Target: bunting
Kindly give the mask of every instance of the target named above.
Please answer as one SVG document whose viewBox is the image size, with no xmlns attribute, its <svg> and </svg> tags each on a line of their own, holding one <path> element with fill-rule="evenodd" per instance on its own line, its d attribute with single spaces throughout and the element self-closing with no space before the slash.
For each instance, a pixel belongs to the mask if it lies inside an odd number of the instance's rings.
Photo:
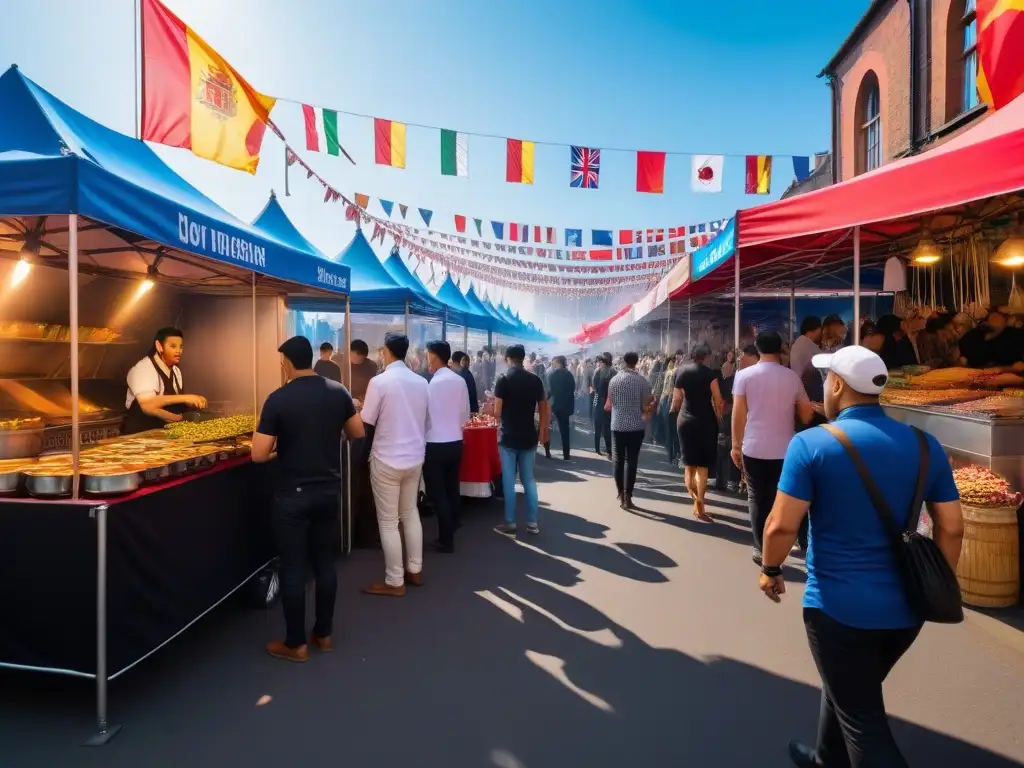
<svg viewBox="0 0 1024 768">
<path fill-rule="evenodd" d="M 389 166 L 404 169 L 406 162 L 406 124 L 384 119 L 374 118 L 375 138 L 375 160 L 376 164 Z"/>
<path fill-rule="evenodd" d="M 442 175 L 460 177 L 468 177 L 468 149 L 467 134 L 441 128 L 440 133 L 440 165 Z"/>
<path fill-rule="evenodd" d="M 506 180 L 511 183 L 534 184 L 534 164 L 535 146 L 534 142 L 515 139 L 507 139 L 506 160 Z"/>
<path fill-rule="evenodd" d="M 565 229 L 565 245 L 568 247 L 578 247 L 582 246 L 582 229 Z"/>
<path fill-rule="evenodd" d="M 751 155 L 746 157 L 745 178 L 745 193 L 763 195 L 770 193 L 772 164 L 772 157 L 765 155 Z"/>
<path fill-rule="evenodd" d="M 463 234 L 466 230 L 466 226 L 467 222 L 466 216 L 462 215 L 455 215 L 454 219 L 455 223 L 456 231 Z"/>
<path fill-rule="evenodd" d="M 428 209 L 422 208 L 418 208 L 419 212 L 423 221 L 424 221 L 425 225 L 429 227 L 433 213 L 433 211 Z"/>
<path fill-rule="evenodd" d="M 354 196 L 357 205 L 364 210 L 368 208 L 369 204 L 369 196 L 365 194 L 360 193 L 356 193 Z"/>
<path fill-rule="evenodd" d="M 474 223 L 478 236 L 482 236 L 482 219 L 474 218 Z"/>
<path fill-rule="evenodd" d="M 664 190 L 664 181 L 666 153 L 662 152 L 641 151 L 636 154 L 636 191 L 645 193 L 662 194 Z"/>
<path fill-rule="evenodd" d="M 379 199 L 380 206 L 387 216 L 390 218 L 392 213 L 394 202 L 390 201 Z"/>
<path fill-rule="evenodd" d="M 401 215 L 403 219 L 406 219 L 407 214 L 408 210 L 408 206 L 404 204 L 399 204 L 399 210 Z"/>
</svg>

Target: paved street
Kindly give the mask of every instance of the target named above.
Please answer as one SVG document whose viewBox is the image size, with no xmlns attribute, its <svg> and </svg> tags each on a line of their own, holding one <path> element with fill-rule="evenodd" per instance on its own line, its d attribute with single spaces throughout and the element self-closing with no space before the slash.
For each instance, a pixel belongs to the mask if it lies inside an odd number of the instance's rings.
<svg viewBox="0 0 1024 768">
<path fill-rule="evenodd" d="M 513 541 L 491 532 L 500 515 L 493 503 L 473 506 L 453 556 L 428 555 L 424 587 L 399 600 L 363 597 L 357 589 L 383 571 L 379 553 L 359 552 L 339 564 L 338 652 L 298 666 L 268 659 L 261 647 L 282 628 L 279 610 L 267 614 L 226 606 L 168 649 L 112 687 L 112 715 L 125 731 L 102 751 L 78 747 L 91 728 L 92 689 L 72 681 L 0 672 L 0 764 L 3 768 L 317 765 L 536 768 L 568 766 L 782 767 L 788 765 L 785 750 L 789 737 L 813 738 L 820 690 L 800 619 L 801 565 L 788 569 L 789 593 L 780 607 L 758 593 L 745 512 L 736 499 L 715 498 L 715 526 L 696 523 L 660 453 L 645 449 L 642 485 L 635 498 L 645 511 L 628 514 L 615 505 L 609 463 L 586 452 L 571 466 L 538 458 L 542 503 L 542 535 Z M 1024 644 L 1019 631 L 981 615 L 958 627 L 930 626 L 891 677 L 887 692 L 897 736 L 912 766 L 994 768 L 1024 763 Z"/>
</svg>

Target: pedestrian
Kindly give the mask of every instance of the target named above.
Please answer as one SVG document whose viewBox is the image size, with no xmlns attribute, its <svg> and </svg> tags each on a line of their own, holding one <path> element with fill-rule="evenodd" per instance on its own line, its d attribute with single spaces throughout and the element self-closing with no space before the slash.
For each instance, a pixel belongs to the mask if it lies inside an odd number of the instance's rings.
<svg viewBox="0 0 1024 768">
<path fill-rule="evenodd" d="M 594 373 L 591 386 L 593 399 L 593 420 L 595 453 L 601 457 L 601 439 L 604 438 L 608 459 L 612 458 L 610 415 L 606 408 L 607 402 L 608 386 L 615 373 L 612 367 L 612 357 L 610 353 L 605 353 L 597 358 L 597 366 Z"/>
<path fill-rule="evenodd" d="M 471 416 L 470 398 L 466 380 L 448 367 L 451 350 L 447 341 L 434 341 L 427 344 L 428 364 L 432 374 L 428 387 L 428 409 L 425 462 L 423 471 L 426 494 L 437 515 L 439 536 L 433 547 L 436 551 L 449 554 L 454 552 L 454 534 L 460 524 L 461 516 L 460 469 L 463 450 L 463 431 Z"/>
<path fill-rule="evenodd" d="M 351 381 L 349 385 L 350 391 L 358 406 L 365 397 L 370 380 L 378 374 L 379 370 L 377 362 L 369 358 L 369 348 L 365 340 L 355 339 L 350 343 L 349 358 L 351 366 Z M 343 382 L 348 374 L 343 365 Z"/>
<path fill-rule="evenodd" d="M 815 414 L 801 381 L 795 372 L 781 365 L 782 338 L 777 332 L 761 332 L 754 343 L 760 359 L 756 364 L 737 373 L 733 387 L 732 439 L 731 460 L 744 474 L 753 543 L 752 559 L 759 567 L 762 563 L 762 542 L 765 523 L 774 503 L 784 461 L 797 418 L 806 425 Z M 806 549 L 806 540 L 801 540 L 801 546 Z"/>
<path fill-rule="evenodd" d="M 676 419 L 684 467 L 684 484 L 694 504 L 694 517 L 703 522 L 714 522 L 706 512 L 705 497 L 707 488 L 709 468 L 714 466 L 717 453 L 717 435 L 723 406 L 717 373 L 704 363 L 711 353 L 709 348 L 704 342 L 694 348 L 691 354 L 692 363 L 677 369 L 670 412 Z"/>
<path fill-rule="evenodd" d="M 825 317 L 822 323 L 822 335 L 820 345 L 823 352 L 833 353 L 847 344 L 847 328 L 845 323 L 839 315 L 832 314 Z"/>
<path fill-rule="evenodd" d="M 643 443 L 647 421 L 653 401 L 650 384 L 636 369 L 638 355 L 634 352 L 627 352 L 623 357 L 623 369 L 610 381 L 608 398 L 612 406 L 610 424 L 614 442 L 614 475 L 620 506 L 629 511 L 634 508 L 632 499 L 637 473 L 639 456 Z"/>
<path fill-rule="evenodd" d="M 279 349 L 286 384 L 273 392 L 265 401 L 251 447 L 251 460 L 257 464 L 274 460 L 273 530 L 280 561 L 281 597 L 286 628 L 285 640 L 269 642 L 265 650 L 274 657 L 302 663 L 309 659 L 305 619 L 307 574 L 311 568 L 315 579 L 315 621 L 309 641 L 322 652 L 332 651 L 333 620 L 337 586 L 333 546 L 340 534 L 341 470 L 341 440 L 343 434 L 351 440 L 363 438 L 364 426 L 346 387 L 314 373 L 312 344 L 303 336 L 290 338 Z"/>
<path fill-rule="evenodd" d="M 676 365 L 675 358 L 671 357 L 667 362 L 662 384 L 661 396 L 658 408 L 657 417 L 662 423 L 662 427 L 665 437 L 666 460 L 671 466 L 676 467 L 680 456 L 679 439 L 678 431 L 675 417 L 671 413 Z"/>
<path fill-rule="evenodd" d="M 498 377 L 495 387 L 495 414 L 501 425 L 499 447 L 502 469 L 502 483 L 505 511 L 505 521 L 494 529 L 500 533 L 513 536 L 517 533 L 515 484 L 517 473 L 523 486 L 527 504 L 526 531 L 532 534 L 539 534 L 539 502 L 534 467 L 538 443 L 548 442 L 550 414 L 542 383 L 538 377 L 524 369 L 525 350 L 521 344 L 507 346 L 505 353 L 508 370 Z M 539 410 L 539 430 L 534 419 Z"/>
<path fill-rule="evenodd" d="M 451 357 L 451 363 L 450 368 L 465 381 L 469 395 L 470 407 L 472 413 L 479 413 L 478 391 L 475 380 L 469 368 L 470 357 L 465 353 L 461 351 L 456 351 Z"/>
<path fill-rule="evenodd" d="M 820 344 L 823 334 L 822 324 L 820 318 L 813 316 L 808 316 L 801 322 L 801 334 L 792 344 L 789 357 L 791 370 L 801 379 L 810 402 L 821 403 L 823 398 L 822 382 L 820 375 L 813 367 L 812 358 L 821 353 Z"/>
<path fill-rule="evenodd" d="M 764 561 L 759 588 L 777 604 L 786 590 L 780 569 L 797 535 L 802 519 L 809 514 L 811 528 L 802 614 L 812 655 L 822 680 L 822 694 L 816 747 L 812 748 L 795 741 L 790 743 L 791 760 L 802 768 L 826 766 L 907 766 L 891 733 L 883 699 L 883 681 L 917 637 L 923 624 L 910 606 L 894 552 L 895 543 L 883 523 L 849 453 L 829 429 L 837 429 L 853 446 L 899 527 L 905 528 L 923 498 L 934 524 L 933 539 L 954 571 L 959 559 L 963 534 L 962 510 L 950 466 L 939 441 L 887 416 L 878 401 L 888 378 L 882 357 L 861 346 L 848 346 L 833 355 L 816 356 L 814 366 L 828 373 L 824 384 L 825 412 L 832 425 L 798 433 L 788 447 L 777 496 L 764 533 Z M 928 459 L 927 471 L 917 485 L 922 452 Z"/>
<path fill-rule="evenodd" d="M 566 462 L 570 460 L 572 426 L 571 420 L 575 407 L 575 381 L 573 376 L 567 368 L 566 358 L 562 356 L 555 356 L 552 361 L 552 367 L 548 375 L 548 388 L 551 412 L 554 419 L 557 423 L 560 435 L 563 458 Z M 544 444 L 546 457 L 551 459 L 550 440 Z"/>
<path fill-rule="evenodd" d="M 320 358 L 313 367 L 314 372 L 323 377 L 339 383 L 342 383 L 342 375 L 340 366 L 332 360 L 334 350 L 333 345 L 328 342 L 324 342 L 319 346 Z"/>
<path fill-rule="evenodd" d="M 370 381 L 362 412 L 363 422 L 373 429 L 369 432 L 371 480 L 385 565 L 385 581 L 373 583 L 362 590 L 368 595 L 404 597 L 406 580 L 414 586 L 422 586 L 422 528 L 417 504 L 420 478 L 426 451 L 426 428 L 428 413 L 428 382 L 407 367 L 405 361 L 409 346 L 409 338 L 401 333 L 387 333 L 384 347 L 385 370 Z M 406 561 L 403 568 L 402 538 L 398 529 L 400 521 L 403 529 Z"/>
</svg>

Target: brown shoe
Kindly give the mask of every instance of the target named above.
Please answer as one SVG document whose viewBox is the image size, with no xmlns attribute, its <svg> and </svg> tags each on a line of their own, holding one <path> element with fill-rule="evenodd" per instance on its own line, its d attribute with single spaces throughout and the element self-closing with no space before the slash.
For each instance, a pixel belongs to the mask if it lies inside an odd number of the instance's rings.
<svg viewBox="0 0 1024 768">
<path fill-rule="evenodd" d="M 394 587 L 384 582 L 376 582 L 363 588 L 362 592 L 367 595 L 401 597 L 405 595 L 405 586 Z"/>
<path fill-rule="evenodd" d="M 310 644 L 314 646 L 322 653 L 328 653 L 333 652 L 334 649 L 331 637 L 327 637 L 321 638 L 314 634 L 311 634 L 310 639 Z"/>
<path fill-rule="evenodd" d="M 423 581 L 422 573 L 413 573 L 406 571 L 404 575 L 405 580 L 407 583 L 417 587 L 422 587 L 424 582 Z"/>
<path fill-rule="evenodd" d="M 295 648 L 288 647 L 283 641 L 272 641 L 265 646 L 267 653 L 276 658 L 298 663 L 303 663 L 309 660 L 309 653 L 307 645 L 302 645 Z"/>
</svg>

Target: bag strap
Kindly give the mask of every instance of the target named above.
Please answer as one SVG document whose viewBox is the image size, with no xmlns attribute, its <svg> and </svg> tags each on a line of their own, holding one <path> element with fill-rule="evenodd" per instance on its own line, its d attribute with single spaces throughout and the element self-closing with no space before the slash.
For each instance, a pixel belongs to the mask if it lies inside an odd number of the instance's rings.
<svg viewBox="0 0 1024 768">
<path fill-rule="evenodd" d="M 846 433 L 834 424 L 826 424 L 822 427 L 833 435 L 844 448 L 849 456 L 884 526 L 894 541 L 900 540 L 904 532 L 896 523 L 892 511 L 858 451 Z M 924 482 L 927 472 L 928 445 L 925 435 L 917 429 L 919 445 L 922 455 L 915 489 L 914 500 L 906 532 L 911 532 L 916 530 L 920 514 L 920 506 L 923 501 L 924 491 Z"/>
<path fill-rule="evenodd" d="M 917 427 L 912 427 L 918 440 L 919 450 L 919 467 L 913 503 L 908 520 L 907 532 L 913 532 L 917 530 L 919 523 L 926 490 L 927 479 L 930 469 L 930 447 L 925 433 Z"/>
</svg>

